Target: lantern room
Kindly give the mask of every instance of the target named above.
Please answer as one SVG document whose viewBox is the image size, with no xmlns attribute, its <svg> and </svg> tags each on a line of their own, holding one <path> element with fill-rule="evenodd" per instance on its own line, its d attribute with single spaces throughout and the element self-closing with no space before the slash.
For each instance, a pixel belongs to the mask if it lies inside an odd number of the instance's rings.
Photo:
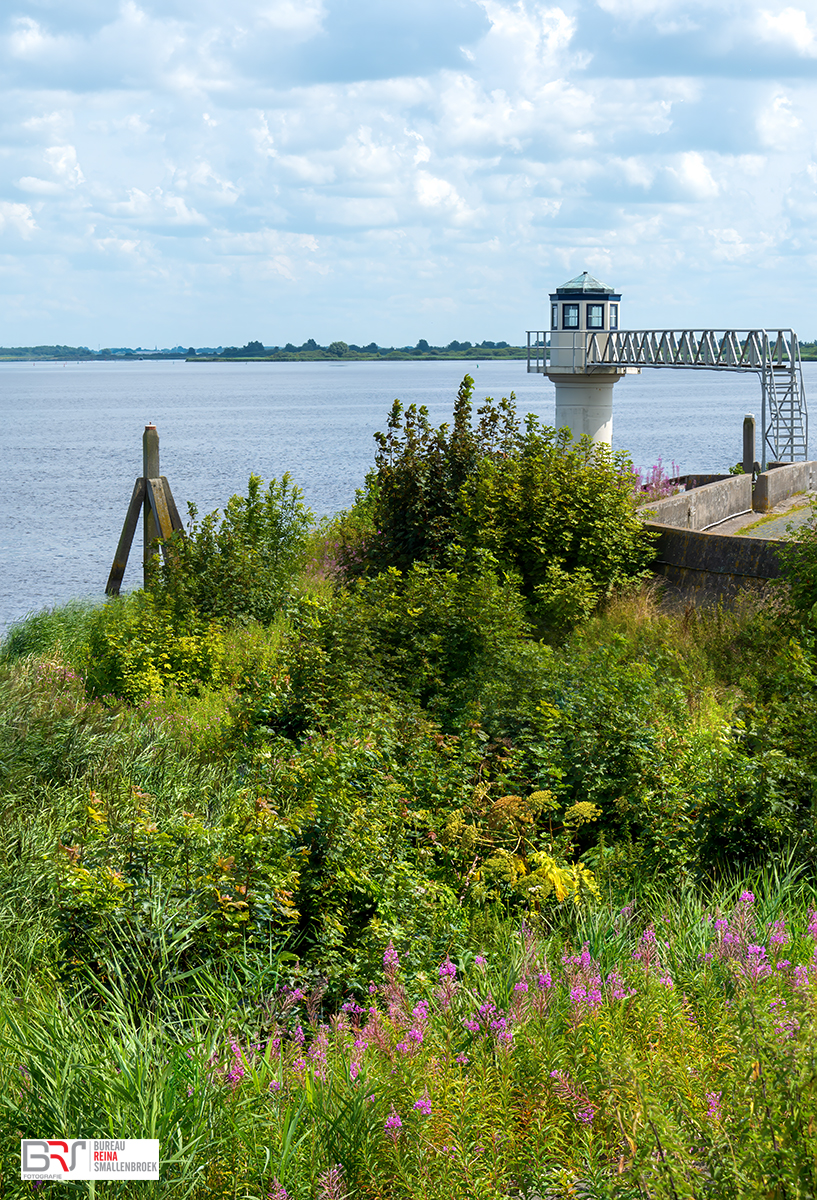
<svg viewBox="0 0 817 1200">
<path fill-rule="evenodd" d="M 550 323 L 551 331 L 579 332 L 612 331 L 620 329 L 620 306 L 621 296 L 585 271 L 583 273 L 559 287 L 550 296 L 551 310 Z"/>
</svg>

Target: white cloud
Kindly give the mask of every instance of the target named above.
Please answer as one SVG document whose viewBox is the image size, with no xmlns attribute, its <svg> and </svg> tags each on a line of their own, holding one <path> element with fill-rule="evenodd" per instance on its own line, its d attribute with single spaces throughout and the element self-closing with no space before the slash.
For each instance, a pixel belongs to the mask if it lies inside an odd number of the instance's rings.
<svg viewBox="0 0 817 1200">
<path fill-rule="evenodd" d="M 276 0 L 275 3 L 260 4 L 258 15 L 260 22 L 277 30 L 293 33 L 302 38 L 321 32 L 326 11 L 320 0 Z"/>
<path fill-rule="evenodd" d="M 787 7 L 776 13 L 762 9 L 758 15 L 757 29 L 762 40 L 792 48 L 799 55 L 813 57 L 817 56 L 817 37 L 805 11 L 792 7 Z"/>
<path fill-rule="evenodd" d="M 167 193 L 157 186 L 149 194 L 137 188 L 129 189 L 129 200 L 116 202 L 110 205 L 110 211 L 113 215 L 150 226 L 155 225 L 187 226 L 204 225 L 208 223 L 204 215 L 189 207 L 183 197 Z"/>
<path fill-rule="evenodd" d="M 704 200 L 713 198 L 718 195 L 720 189 L 706 164 L 702 155 L 696 151 L 689 151 L 681 154 L 677 166 L 669 168 L 669 172 L 678 182 L 682 190 L 692 198 L 698 200 Z"/>
<path fill-rule="evenodd" d="M 42 195 L 57 195 L 63 192 L 63 185 L 52 180 L 45 180 L 38 177 L 24 176 L 17 181 L 16 185 L 19 189 L 30 193 Z"/>
<path fill-rule="evenodd" d="M 48 147 L 43 156 L 44 160 L 51 169 L 58 180 L 68 187 L 75 187 L 84 182 L 84 176 L 78 162 L 75 147 L 70 145 Z"/>
<path fill-rule="evenodd" d="M 0 201 L 0 233 L 9 230 L 16 233 L 20 236 L 27 239 L 38 229 L 30 208 L 27 204 L 4 201 Z"/>
</svg>

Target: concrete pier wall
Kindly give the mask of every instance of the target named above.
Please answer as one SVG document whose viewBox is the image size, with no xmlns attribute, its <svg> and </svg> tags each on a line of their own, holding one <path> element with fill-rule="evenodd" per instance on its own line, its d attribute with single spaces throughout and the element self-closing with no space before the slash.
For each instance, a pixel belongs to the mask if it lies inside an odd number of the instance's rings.
<svg viewBox="0 0 817 1200">
<path fill-rule="evenodd" d="M 647 527 L 657 535 L 654 571 L 664 577 L 681 600 L 698 604 L 731 599 L 743 588 L 778 578 L 780 574 L 779 542 L 771 539 L 717 534 L 718 523 L 750 511 L 764 513 L 792 496 L 817 489 L 817 461 L 787 465 L 762 473 L 756 481 L 753 489 L 750 475 L 741 475 L 719 480 L 642 507 L 640 511 Z"/>
</svg>

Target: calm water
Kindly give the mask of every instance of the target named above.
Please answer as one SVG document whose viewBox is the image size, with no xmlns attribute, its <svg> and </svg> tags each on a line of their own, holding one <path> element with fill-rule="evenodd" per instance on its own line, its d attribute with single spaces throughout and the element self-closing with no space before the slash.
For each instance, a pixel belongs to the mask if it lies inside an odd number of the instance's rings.
<svg viewBox="0 0 817 1200">
<path fill-rule="evenodd" d="M 203 513 L 222 506 L 233 493 L 243 492 L 251 471 L 267 479 L 288 470 L 318 515 L 350 505 L 373 458 L 372 433 L 383 428 L 392 399 L 427 404 L 434 423 L 449 419 L 458 382 L 467 369 L 477 380 L 477 399 L 516 392 L 521 410 L 538 413 L 546 424 L 554 420 L 554 389 L 545 379 L 527 374 L 524 361 L 476 363 L 432 362 L 272 364 L 98 363 L 76 364 L 0 364 L 4 501 L 0 513 L 0 629 L 32 610 L 74 597 L 102 595 L 135 477 L 141 473 L 141 437 L 145 423 L 157 424 L 161 441 L 161 463 L 182 514 L 191 499 Z M 666 370 L 623 379 L 614 392 L 614 446 L 628 450 L 637 466 L 650 467 L 660 456 L 688 471 L 723 471 L 741 456 L 742 418 L 747 411 L 760 417 L 760 388 L 755 376 Z M 138 549 L 129 564 L 124 586 L 139 586 Z M 817 392 L 817 364 L 805 364 L 807 394 Z"/>
</svg>

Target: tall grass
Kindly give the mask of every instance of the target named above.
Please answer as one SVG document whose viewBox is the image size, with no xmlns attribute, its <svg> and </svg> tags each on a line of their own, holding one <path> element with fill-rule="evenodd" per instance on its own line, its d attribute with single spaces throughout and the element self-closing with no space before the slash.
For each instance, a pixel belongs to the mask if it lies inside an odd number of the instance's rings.
<svg viewBox="0 0 817 1200">
<path fill-rule="evenodd" d="M 573 913 L 560 929 L 496 926 L 492 945 L 452 947 L 432 979 L 403 981 L 399 951 L 390 944 L 364 1003 L 352 999 L 337 1013 L 322 1011 L 319 988 L 307 993 L 270 979 L 270 991 L 250 998 L 237 977 L 178 1005 L 172 1016 L 134 1010 L 112 985 L 98 994 L 96 1008 L 31 989 L 0 1000 L 0 1129 L 4 1195 L 28 1194 L 14 1182 L 16 1137 L 50 1134 L 159 1137 L 163 1159 L 161 1184 L 97 1184 L 97 1194 L 313 1198 L 327 1195 L 328 1172 L 343 1183 L 342 1195 L 390 1198 L 601 1196 L 691 1197 L 752 1195 L 811 1196 L 817 1183 L 817 1074 L 814 1057 L 817 919 L 798 880 L 783 880 L 762 892 L 713 896 L 707 905 L 691 893 L 659 906 Z"/>
<path fill-rule="evenodd" d="M 195 696 L 170 688 L 138 705 L 87 695 L 82 665 L 89 608 L 34 617 L 12 632 L 0 655 L 0 1182 L 3 1197 L 33 1194 L 18 1178 L 20 1136 L 159 1137 L 163 1151 L 161 1183 L 96 1183 L 95 1194 L 265 1200 L 472 1200 L 541 1200 L 545 1197 L 813 1197 L 817 1194 L 816 927 L 814 881 L 794 855 L 738 881 L 671 890 L 660 874 L 629 873 L 625 895 L 598 858 L 600 899 L 546 904 L 522 918 L 486 901 L 427 939 L 446 948 L 432 964 L 398 925 L 372 916 L 373 943 L 387 944 L 382 966 L 360 957 L 354 980 L 342 978 L 340 933 L 331 991 L 311 962 L 297 962 L 297 931 L 250 945 L 224 917 L 240 910 L 242 892 L 226 888 L 237 838 L 268 863 L 273 828 L 287 855 L 307 858 L 349 802 L 364 838 L 370 777 L 360 764 L 376 756 L 364 730 L 355 732 L 360 757 L 340 762 L 319 797 L 289 742 L 252 752 L 236 734 L 235 695 L 255 675 L 276 675 L 290 626 L 235 625 L 225 630 L 222 676 Z M 562 653 L 581 657 L 602 644 L 682 681 L 696 721 L 718 725 L 765 676 L 788 615 L 751 600 L 734 612 L 668 614 L 653 592 L 619 598 L 574 633 Z M 285 826 L 275 781 L 301 797 L 304 825 Z M 318 905 L 336 880 L 316 869 L 312 896 Z M 397 743 L 377 769 L 396 771 L 409 750 Z M 125 860 L 134 882 L 123 902 L 115 874 Z M 322 753 L 333 763 L 340 734 L 328 729 Z M 446 787 L 436 758 L 425 795 Z M 434 866 L 429 854 L 427 912 L 433 913 Z M 453 763 L 457 739 L 438 739 Z"/>
</svg>

